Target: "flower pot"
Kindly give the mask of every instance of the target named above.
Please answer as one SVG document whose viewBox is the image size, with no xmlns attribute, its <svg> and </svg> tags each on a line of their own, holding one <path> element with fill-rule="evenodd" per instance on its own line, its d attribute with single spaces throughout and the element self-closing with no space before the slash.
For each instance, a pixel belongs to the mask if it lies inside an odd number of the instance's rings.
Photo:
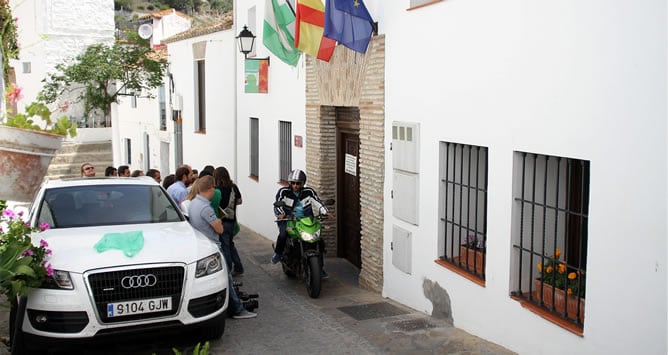
<svg viewBox="0 0 668 355">
<path fill-rule="evenodd" d="M 465 243 L 460 246 L 460 253 L 461 263 L 467 265 L 470 271 L 475 271 L 475 273 L 480 275 L 483 274 L 484 269 L 484 265 L 485 253 L 481 250 L 467 247 Z"/>
<path fill-rule="evenodd" d="M 541 279 L 534 279 L 535 287 L 535 296 L 539 301 L 541 298 L 541 284 L 542 286 L 542 301 L 545 306 L 551 309 L 554 305 L 554 310 L 559 313 L 563 313 L 566 306 L 567 316 L 569 319 L 576 320 L 578 313 L 578 303 L 579 305 L 579 318 L 582 323 L 584 319 L 585 299 L 580 297 L 570 296 L 566 296 L 565 292 L 562 289 L 556 288 L 546 283 L 541 283 Z"/>
<path fill-rule="evenodd" d="M 31 201 L 34 194 L 40 186 L 47 171 L 49 165 L 56 152 L 61 147 L 64 136 L 59 135 L 22 129 L 0 125 L 0 200 Z"/>
</svg>

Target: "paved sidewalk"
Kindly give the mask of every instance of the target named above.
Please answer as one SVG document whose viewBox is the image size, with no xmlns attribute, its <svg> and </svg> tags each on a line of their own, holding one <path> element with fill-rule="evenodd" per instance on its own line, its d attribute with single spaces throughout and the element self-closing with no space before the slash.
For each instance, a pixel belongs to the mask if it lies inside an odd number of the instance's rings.
<svg viewBox="0 0 668 355">
<path fill-rule="evenodd" d="M 269 262 L 272 254 L 271 242 L 243 227 L 235 242 L 242 256 L 247 273 L 236 279 L 243 282 L 242 291 L 259 294 L 258 318 L 248 320 L 229 320 L 222 341 L 211 343 L 212 354 L 313 354 L 317 353 L 338 354 L 515 354 L 509 350 L 453 327 L 445 322 L 382 297 L 378 294 L 360 288 L 357 283 L 358 270 L 344 259 L 326 257 L 325 268 L 330 276 L 324 283 L 319 299 L 310 299 L 302 282 L 283 275 L 280 264 L 274 265 Z"/>
<path fill-rule="evenodd" d="M 210 342 L 209 354 L 446 354 L 514 354 L 513 352 L 453 327 L 445 322 L 382 297 L 378 294 L 358 287 L 357 280 L 358 270 L 344 259 L 326 258 L 325 267 L 331 277 L 324 281 L 320 298 L 314 299 L 309 298 L 302 281 L 284 276 L 280 264 L 274 265 L 269 262 L 272 254 L 271 241 L 243 227 L 235 241 L 245 267 L 245 274 L 235 280 L 244 282 L 241 291 L 259 294 L 259 305 L 257 318 L 240 320 L 227 319 L 225 333 L 221 339 Z M 176 340 L 163 339 L 160 343 L 144 345 L 131 349 L 123 347 L 98 352 L 94 354 L 173 355 L 172 346 L 185 354 L 192 354 L 194 341 L 179 345 Z M 0 336 L 8 334 L 6 309 L 0 309 Z M 7 354 L 7 349 L 0 344 L 0 355 Z M 73 349 L 72 353 L 82 353 L 83 349 Z"/>
</svg>

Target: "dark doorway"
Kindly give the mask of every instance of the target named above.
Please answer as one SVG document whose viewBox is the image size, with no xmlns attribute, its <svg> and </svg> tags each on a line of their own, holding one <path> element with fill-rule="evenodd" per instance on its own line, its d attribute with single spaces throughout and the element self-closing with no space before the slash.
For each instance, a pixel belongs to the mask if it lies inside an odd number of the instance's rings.
<svg viewBox="0 0 668 355">
<path fill-rule="evenodd" d="M 337 256 L 347 259 L 354 265 L 361 268 L 360 184 L 359 179 L 359 109 L 351 107 L 336 107 L 337 138 L 337 243 L 338 247 Z"/>
</svg>

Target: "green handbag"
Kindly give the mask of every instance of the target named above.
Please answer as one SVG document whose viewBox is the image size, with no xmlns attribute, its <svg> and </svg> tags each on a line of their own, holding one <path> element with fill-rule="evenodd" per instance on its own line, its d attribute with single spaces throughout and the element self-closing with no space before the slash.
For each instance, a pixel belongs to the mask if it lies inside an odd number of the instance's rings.
<svg viewBox="0 0 668 355">
<path fill-rule="evenodd" d="M 233 236 L 235 236 L 239 233 L 240 229 L 240 226 L 238 222 L 235 222 L 233 230 Z"/>
</svg>

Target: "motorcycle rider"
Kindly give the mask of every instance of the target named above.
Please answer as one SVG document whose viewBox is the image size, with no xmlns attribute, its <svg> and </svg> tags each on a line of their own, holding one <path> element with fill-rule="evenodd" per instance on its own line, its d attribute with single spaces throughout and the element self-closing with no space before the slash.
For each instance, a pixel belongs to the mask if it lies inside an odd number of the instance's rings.
<svg viewBox="0 0 668 355">
<path fill-rule="evenodd" d="M 313 188 L 304 186 L 307 178 L 305 173 L 299 169 L 292 170 L 288 177 L 289 186 L 281 187 L 277 192 L 275 200 L 284 202 L 285 207 L 275 207 L 274 212 L 276 216 L 279 232 L 271 261 L 274 264 L 278 263 L 284 250 L 287 239 L 287 233 L 286 228 L 288 222 L 284 219 L 294 211 L 295 217 L 300 218 L 306 216 L 314 216 L 313 210 L 316 209 L 319 215 L 327 214 L 330 218 L 331 215 L 318 196 L 316 192 Z M 322 265 L 322 254 L 324 254 L 324 241 L 320 239 L 321 261 Z M 328 276 L 323 267 L 321 276 L 325 278 Z"/>
</svg>

